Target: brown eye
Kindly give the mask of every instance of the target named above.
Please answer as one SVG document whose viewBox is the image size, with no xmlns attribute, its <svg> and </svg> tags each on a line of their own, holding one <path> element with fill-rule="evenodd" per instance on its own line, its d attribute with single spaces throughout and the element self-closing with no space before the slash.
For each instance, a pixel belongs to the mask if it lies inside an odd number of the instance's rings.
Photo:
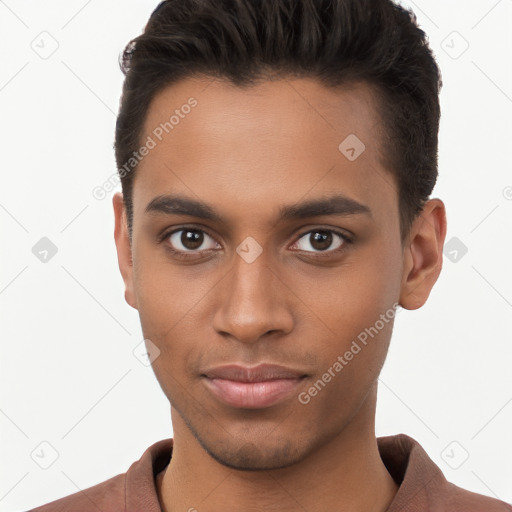
<svg viewBox="0 0 512 512">
<path fill-rule="evenodd" d="M 333 230 L 321 229 L 315 229 L 306 233 L 294 244 L 296 249 L 303 251 L 315 253 L 316 252 L 334 252 L 342 246 L 351 242 L 349 238 L 341 233 Z"/>
<path fill-rule="evenodd" d="M 331 233 L 322 231 L 323 232 L 317 231 L 310 235 L 310 243 L 312 247 L 318 250 L 324 250 L 329 248 L 332 243 L 333 238 Z"/>
<path fill-rule="evenodd" d="M 185 228 L 175 231 L 168 236 L 169 243 L 176 252 L 186 252 L 204 250 L 216 248 L 216 242 L 208 235 L 203 231 L 198 229 Z M 208 240 L 211 243 L 208 245 Z M 202 246 L 206 244 L 206 247 Z"/>
<path fill-rule="evenodd" d="M 203 234 L 196 231 L 183 230 L 181 235 L 180 240 L 184 247 L 191 250 L 195 250 L 199 248 L 203 242 L 203 238 L 204 238 Z"/>
</svg>

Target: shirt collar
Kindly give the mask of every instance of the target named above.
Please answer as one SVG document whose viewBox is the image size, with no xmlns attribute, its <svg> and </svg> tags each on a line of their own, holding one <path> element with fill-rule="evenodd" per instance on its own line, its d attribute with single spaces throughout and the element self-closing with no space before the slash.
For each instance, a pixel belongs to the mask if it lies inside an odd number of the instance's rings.
<svg viewBox="0 0 512 512">
<path fill-rule="evenodd" d="M 435 505 L 431 500 L 447 483 L 443 474 L 430 458 L 418 442 L 404 434 L 376 438 L 381 458 L 387 469 L 399 487 L 398 491 L 386 512 L 416 512 L 420 510 L 427 512 L 433 510 Z M 155 481 L 155 476 L 168 465 L 172 455 L 173 439 L 169 438 L 157 442 L 148 448 L 139 460 L 132 464 L 126 474 L 125 487 L 125 494 L 126 512 L 139 512 L 143 510 L 149 512 L 161 512 Z"/>
</svg>

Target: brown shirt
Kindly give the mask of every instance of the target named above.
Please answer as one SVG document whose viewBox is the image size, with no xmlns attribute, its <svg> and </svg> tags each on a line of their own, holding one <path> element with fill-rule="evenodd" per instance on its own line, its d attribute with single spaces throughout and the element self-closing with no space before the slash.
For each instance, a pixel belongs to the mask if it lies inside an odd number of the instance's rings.
<svg viewBox="0 0 512 512">
<path fill-rule="evenodd" d="M 418 442 L 403 433 L 396 435 L 377 438 L 380 455 L 387 469 L 399 487 L 398 491 L 386 512 L 512 512 L 512 506 L 502 501 L 465 490 L 447 481 L 441 471 L 430 458 Z M 92 487 L 34 509 L 30 512 L 98 512 L 161 512 L 157 495 L 155 479 L 157 474 L 165 468 L 170 461 L 173 443 L 173 439 L 166 439 L 155 443 L 146 450 L 140 459 L 132 464 L 126 473 L 120 474 Z"/>
</svg>

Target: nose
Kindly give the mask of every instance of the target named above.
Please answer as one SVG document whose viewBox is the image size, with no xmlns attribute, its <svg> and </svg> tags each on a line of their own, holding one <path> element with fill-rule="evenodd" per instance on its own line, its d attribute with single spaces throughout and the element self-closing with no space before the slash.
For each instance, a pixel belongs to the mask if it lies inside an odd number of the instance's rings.
<svg viewBox="0 0 512 512">
<path fill-rule="evenodd" d="M 214 317 L 214 329 L 222 335 L 232 337 L 243 343 L 254 343 L 266 334 L 283 335 L 291 332 L 293 325 L 293 317 L 289 307 L 291 303 L 289 289 L 278 276 L 276 269 L 271 269 L 266 258 L 263 254 L 250 264 L 236 254 L 232 270 L 222 279 L 222 286 L 218 286 L 217 297 L 218 305 Z"/>
</svg>

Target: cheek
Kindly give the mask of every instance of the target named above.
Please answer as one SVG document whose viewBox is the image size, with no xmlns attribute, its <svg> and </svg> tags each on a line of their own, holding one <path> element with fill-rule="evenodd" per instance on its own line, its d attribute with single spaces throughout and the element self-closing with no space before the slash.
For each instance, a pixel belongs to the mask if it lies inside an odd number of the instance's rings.
<svg viewBox="0 0 512 512">
<path fill-rule="evenodd" d="M 301 321 L 309 323 L 316 317 L 317 326 L 324 327 L 329 337 L 347 339 L 354 337 L 365 328 L 373 325 L 380 315 L 390 309 L 399 295 L 400 277 L 397 267 L 381 254 L 376 259 L 372 248 L 352 254 L 343 264 L 331 269 L 318 269 L 313 272 L 305 272 L 300 275 L 289 276 L 288 281 L 292 282 L 297 294 L 306 307 L 300 309 L 308 312 L 306 317 L 296 319 L 299 325 Z"/>
<path fill-rule="evenodd" d="M 379 375 L 386 358 L 393 326 L 393 321 L 396 309 L 381 309 L 374 304 L 368 304 L 362 315 L 358 309 L 358 316 L 351 315 L 351 311 L 338 312 L 339 328 L 316 349 L 319 356 L 318 372 L 302 387 L 298 402 L 309 408 L 310 416 L 316 423 L 320 417 L 323 424 L 334 428 L 341 423 L 348 421 L 350 416 L 358 410 Z"/>
<path fill-rule="evenodd" d="M 219 278 L 212 272 L 202 272 L 194 265 L 180 267 L 170 263 L 161 252 L 141 248 L 135 258 L 134 281 L 141 326 L 144 337 L 154 343 L 160 352 L 152 364 L 156 376 L 162 386 L 168 391 L 173 388 L 178 389 L 196 368 L 198 355 L 204 347 L 209 319 L 209 313 L 204 309 Z"/>
<path fill-rule="evenodd" d="M 168 381 L 170 377 L 164 377 L 164 372 L 174 376 L 175 372 L 171 366 L 174 361 L 183 359 L 184 355 L 178 352 L 183 349 L 178 342 L 185 337 L 180 336 L 187 323 L 187 313 L 194 305 L 194 297 L 190 295 L 190 289 L 183 288 L 170 269 L 154 263 L 148 258 L 144 259 L 140 258 L 143 264 L 136 264 L 134 271 L 134 286 L 137 299 L 139 317 L 144 338 L 154 343 L 160 352 L 158 356 L 152 363 L 153 368 L 158 379 L 162 385 L 162 377 Z"/>
<path fill-rule="evenodd" d="M 141 244 L 134 256 L 134 286 L 138 304 L 138 308 L 144 333 L 159 339 L 164 339 L 174 331 L 180 329 L 180 325 L 198 306 L 215 282 L 198 275 L 197 266 L 178 266 L 170 262 L 168 257 L 161 247 L 153 248 L 147 244 Z"/>
<path fill-rule="evenodd" d="M 346 263 L 327 272 L 316 272 L 314 277 L 297 279 L 296 284 L 301 283 L 300 293 L 309 313 L 298 319 L 300 332 L 307 333 L 309 338 L 315 336 L 315 346 L 310 346 L 318 354 L 319 366 L 319 374 L 315 376 L 315 383 L 319 379 L 330 381 L 324 386 L 336 395 L 348 397 L 364 393 L 370 383 L 376 379 L 384 363 L 392 333 L 393 323 L 397 311 L 400 281 L 399 274 L 391 256 L 380 253 L 378 258 L 375 257 L 375 247 L 369 247 L 352 258 L 347 258 Z M 321 381 L 316 387 L 323 390 Z"/>
</svg>

